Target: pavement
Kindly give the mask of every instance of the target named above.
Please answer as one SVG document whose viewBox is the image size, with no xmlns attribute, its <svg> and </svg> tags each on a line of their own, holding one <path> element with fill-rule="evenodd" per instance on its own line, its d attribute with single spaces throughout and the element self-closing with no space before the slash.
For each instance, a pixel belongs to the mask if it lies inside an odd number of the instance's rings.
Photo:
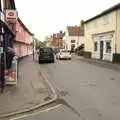
<svg viewBox="0 0 120 120">
<path fill-rule="evenodd" d="M 82 56 L 78 56 L 74 54 L 73 55 L 75 59 L 76 57 L 76 59 L 81 61 L 84 62 L 89 63 L 89 64 L 98 66 L 104 68 L 112 69 L 116 71 L 120 71 L 120 63 L 114 63 L 109 61 L 105 61 L 97 59 L 85 58 Z"/>
<path fill-rule="evenodd" d="M 65 120 L 85 120 L 83 119 L 80 117 L 79 117 L 75 114 L 73 114 L 73 113 L 70 109 L 65 106 L 61 105 L 58 105 L 53 108 L 50 108 L 41 112 L 42 111 L 35 112 L 37 113 L 27 115 L 21 116 L 18 118 L 14 118 L 10 120 L 62 120 L 60 119 Z"/>
<path fill-rule="evenodd" d="M 5 117 L 6 116 L 14 115 L 23 112 L 23 113 L 25 112 L 45 104 L 54 99 L 55 95 L 54 95 L 50 85 L 48 83 L 43 76 L 39 68 L 39 64 L 35 61 L 33 61 L 32 56 L 29 56 L 23 59 L 19 62 L 19 67 L 18 84 L 16 85 L 10 86 L 6 86 L 3 94 L 0 94 L 0 119 Z"/>
</svg>

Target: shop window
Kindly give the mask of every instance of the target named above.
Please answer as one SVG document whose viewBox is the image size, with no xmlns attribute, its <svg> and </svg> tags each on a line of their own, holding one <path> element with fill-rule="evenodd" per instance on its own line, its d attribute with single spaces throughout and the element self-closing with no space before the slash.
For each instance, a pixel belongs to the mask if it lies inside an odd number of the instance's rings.
<svg viewBox="0 0 120 120">
<path fill-rule="evenodd" d="M 106 44 L 106 53 L 111 53 L 111 41 L 107 41 Z"/>
<path fill-rule="evenodd" d="M 94 51 L 97 51 L 98 49 L 98 42 L 94 42 Z"/>
</svg>

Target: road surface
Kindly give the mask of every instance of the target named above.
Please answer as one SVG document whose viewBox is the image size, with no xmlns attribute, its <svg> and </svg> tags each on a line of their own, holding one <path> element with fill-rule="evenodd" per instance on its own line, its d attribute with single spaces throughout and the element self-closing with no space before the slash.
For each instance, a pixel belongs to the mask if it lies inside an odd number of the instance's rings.
<svg viewBox="0 0 120 120">
<path fill-rule="evenodd" d="M 60 120 L 58 119 L 68 120 L 66 119 L 75 120 L 119 120 L 120 118 L 120 73 L 114 70 L 98 66 L 81 61 L 78 57 L 74 56 L 71 61 L 62 60 L 58 60 L 53 64 L 41 64 L 40 66 L 40 70 L 42 70 L 46 76 L 48 80 L 50 80 L 53 85 L 56 89 L 58 96 L 58 107 L 52 110 L 50 110 L 46 112 L 39 113 L 39 115 L 34 115 L 34 116 L 22 119 L 23 120 Z"/>
</svg>

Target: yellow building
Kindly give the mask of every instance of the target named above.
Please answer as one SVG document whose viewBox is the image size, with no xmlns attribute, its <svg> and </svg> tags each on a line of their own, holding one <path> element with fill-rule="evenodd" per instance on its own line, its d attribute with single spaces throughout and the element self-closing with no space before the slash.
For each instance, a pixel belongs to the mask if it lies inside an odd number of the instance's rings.
<svg viewBox="0 0 120 120">
<path fill-rule="evenodd" d="M 120 3 L 106 10 L 92 18 L 84 22 L 85 30 L 85 41 L 84 39 L 85 47 L 85 52 L 84 56 L 87 57 L 91 57 L 96 59 L 100 59 L 113 62 L 120 62 Z"/>
</svg>

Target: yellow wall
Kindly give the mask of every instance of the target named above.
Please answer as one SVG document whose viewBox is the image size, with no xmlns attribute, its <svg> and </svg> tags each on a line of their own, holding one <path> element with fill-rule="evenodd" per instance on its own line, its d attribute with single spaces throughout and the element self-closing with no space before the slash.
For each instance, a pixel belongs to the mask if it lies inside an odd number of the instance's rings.
<svg viewBox="0 0 120 120">
<path fill-rule="evenodd" d="M 109 23 L 107 24 L 105 24 L 104 20 L 104 16 L 102 16 L 89 22 L 85 24 L 85 51 L 87 51 L 92 52 L 93 46 L 92 35 L 102 33 L 110 32 L 111 31 L 115 31 L 116 27 L 116 11 L 114 11 L 108 14 L 109 18 Z"/>
<path fill-rule="evenodd" d="M 117 26 L 116 27 L 117 31 L 116 34 L 117 32 L 116 39 L 116 52 L 119 53 L 120 53 L 120 8 L 119 11 L 118 9 L 116 13 L 117 15 Z"/>
</svg>

